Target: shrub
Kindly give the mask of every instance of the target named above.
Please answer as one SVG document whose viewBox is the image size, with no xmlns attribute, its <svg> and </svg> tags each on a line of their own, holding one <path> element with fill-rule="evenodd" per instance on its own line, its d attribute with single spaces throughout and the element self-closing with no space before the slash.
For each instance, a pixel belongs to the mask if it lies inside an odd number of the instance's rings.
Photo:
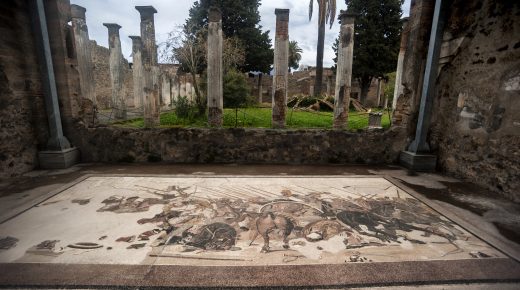
<svg viewBox="0 0 520 290">
<path fill-rule="evenodd" d="M 223 88 L 224 107 L 231 108 L 236 108 L 243 107 L 247 106 L 250 102 L 249 97 L 249 86 L 246 78 L 244 74 L 239 72 L 235 70 L 231 70 L 225 74 L 223 81 L 224 81 Z"/>
<path fill-rule="evenodd" d="M 223 88 L 224 107 L 231 108 L 235 108 L 235 126 L 238 126 L 238 108 L 245 107 L 249 105 L 253 102 L 249 96 L 250 90 L 245 75 L 231 68 L 225 75 L 223 81 L 224 81 Z"/>
<path fill-rule="evenodd" d="M 193 110 L 193 106 L 190 102 L 186 96 L 178 96 L 176 100 L 172 101 L 175 108 L 175 114 L 180 118 L 189 118 Z"/>
</svg>

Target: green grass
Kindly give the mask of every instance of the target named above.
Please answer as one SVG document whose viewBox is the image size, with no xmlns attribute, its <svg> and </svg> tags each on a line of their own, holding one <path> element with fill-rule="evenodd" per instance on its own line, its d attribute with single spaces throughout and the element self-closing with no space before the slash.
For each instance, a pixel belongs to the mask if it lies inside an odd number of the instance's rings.
<svg viewBox="0 0 520 290">
<path fill-rule="evenodd" d="M 225 109 L 223 119 L 224 127 L 268 128 L 271 127 L 271 108 L 243 108 L 238 110 L 238 120 L 235 119 L 235 109 Z M 298 111 L 288 108 L 286 115 L 286 122 L 287 128 L 319 128 L 328 129 L 332 128 L 332 122 L 333 116 L 332 112 L 314 112 Z M 207 127 L 207 121 L 205 116 L 197 118 L 178 118 L 174 112 L 161 113 L 160 127 Z M 368 114 L 351 111 L 349 114 L 348 129 L 353 131 L 368 127 Z M 143 127 L 143 118 L 136 119 L 115 123 L 116 126 L 141 128 Z M 388 113 L 384 113 L 382 121 L 382 126 L 387 129 L 390 125 Z"/>
</svg>

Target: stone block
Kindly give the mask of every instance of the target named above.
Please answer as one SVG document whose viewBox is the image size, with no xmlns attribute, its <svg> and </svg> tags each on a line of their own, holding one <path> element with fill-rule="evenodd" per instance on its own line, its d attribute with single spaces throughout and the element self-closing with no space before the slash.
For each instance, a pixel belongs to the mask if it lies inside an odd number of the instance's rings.
<svg viewBox="0 0 520 290">
<path fill-rule="evenodd" d="M 75 164 L 79 163 L 80 157 L 80 152 L 78 148 L 75 147 L 59 151 L 42 151 L 38 152 L 39 161 L 40 165 L 40 168 L 45 169 L 61 169 L 70 167 Z"/>
<path fill-rule="evenodd" d="M 437 160 L 437 155 L 427 154 L 415 153 L 408 151 L 402 151 L 400 155 L 400 161 L 401 165 L 407 168 L 415 171 L 430 172 L 435 171 Z"/>
</svg>

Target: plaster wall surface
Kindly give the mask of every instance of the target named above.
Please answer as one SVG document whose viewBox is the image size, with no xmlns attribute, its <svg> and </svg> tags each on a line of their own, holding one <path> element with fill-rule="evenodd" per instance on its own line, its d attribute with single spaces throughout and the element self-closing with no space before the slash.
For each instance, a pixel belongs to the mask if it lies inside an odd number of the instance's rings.
<svg viewBox="0 0 520 290">
<path fill-rule="evenodd" d="M 0 179 L 12 177 L 31 170 L 38 165 L 37 158 L 38 144 L 45 144 L 48 134 L 42 85 L 38 65 L 36 49 L 32 34 L 31 21 L 28 4 L 24 1 L 7 0 L 0 2 L 0 33 L 1 37 L 0 46 Z"/>
<path fill-rule="evenodd" d="M 520 202 L 520 37 L 520 4 L 508 1 L 494 1 L 472 2 L 457 0 L 452 4 L 445 30 L 443 48 L 441 55 L 441 69 L 436 93 L 430 138 L 432 146 L 438 153 L 440 169 L 452 174 L 496 191 L 515 201 Z"/>
</svg>

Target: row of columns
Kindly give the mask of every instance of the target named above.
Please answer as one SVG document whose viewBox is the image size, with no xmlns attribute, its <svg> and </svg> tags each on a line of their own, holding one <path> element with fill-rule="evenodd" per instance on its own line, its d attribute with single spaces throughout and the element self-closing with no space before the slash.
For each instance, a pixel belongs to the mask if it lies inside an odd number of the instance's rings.
<svg viewBox="0 0 520 290">
<path fill-rule="evenodd" d="M 195 88 L 193 84 L 189 80 L 188 76 L 175 76 L 171 77 L 168 73 L 163 73 L 161 78 L 161 87 L 162 101 L 162 105 L 167 107 L 172 106 L 174 101 L 178 100 L 179 97 L 186 97 L 189 101 L 194 102 L 196 97 Z"/>
<path fill-rule="evenodd" d="M 157 50 L 155 39 L 154 15 L 158 11 L 152 6 L 135 6 L 136 10 L 140 13 L 140 36 L 129 36 L 132 40 L 133 70 L 133 89 L 134 93 L 133 102 L 135 107 L 143 110 L 145 127 L 152 127 L 159 124 L 160 106 L 160 76 L 157 61 Z M 89 43 L 88 29 L 86 23 L 85 8 L 77 5 L 71 5 L 71 15 L 77 56 L 81 90 L 84 97 L 96 104 L 95 85 L 93 74 L 93 66 Z M 111 101 L 113 110 L 115 110 L 115 117 L 119 119 L 125 119 L 127 114 L 127 102 L 124 90 L 123 57 L 119 31 L 122 27 L 115 23 L 102 23 L 108 30 L 109 49 L 110 55 L 109 62 L 112 93 Z"/>
<path fill-rule="evenodd" d="M 274 60 L 274 71 L 272 91 L 272 128 L 285 128 L 285 121 L 287 106 L 288 82 L 289 38 L 289 9 L 275 9 L 276 25 Z M 222 45 L 222 26 L 220 9 L 211 8 L 209 12 L 207 69 L 208 73 L 208 122 L 210 126 L 222 126 L 223 96 Z M 343 11 L 340 15 L 341 26 L 338 71 L 336 78 L 335 102 L 334 111 L 334 129 L 344 129 L 347 123 L 350 98 L 353 54 L 354 24 L 354 15 Z"/>
<path fill-rule="evenodd" d="M 341 23 L 340 34 L 340 45 L 338 49 L 338 64 L 336 80 L 333 128 L 338 129 L 344 129 L 347 124 L 350 100 L 352 69 L 354 38 L 354 15 L 345 11 L 341 11 L 339 18 Z M 287 105 L 288 78 L 289 36 L 288 26 L 289 22 L 289 9 L 275 9 L 276 21 L 273 86 L 272 103 L 272 128 L 284 128 Z"/>
<path fill-rule="evenodd" d="M 171 99 L 185 92 L 188 97 L 188 83 L 177 82 L 173 83 L 171 79 L 163 77 L 161 81 L 157 59 L 157 50 L 155 39 L 154 15 L 158 11 L 152 6 L 135 6 L 141 17 L 140 29 L 141 36 L 130 36 L 132 42 L 134 93 L 134 105 L 143 110 L 145 128 L 159 125 L 160 109 L 161 103 L 165 104 L 171 103 Z M 221 11 L 214 7 L 209 9 L 207 68 L 207 89 L 208 122 L 210 126 L 222 127 L 223 111 L 223 77 L 222 54 L 223 36 Z M 289 27 L 289 9 L 275 9 L 276 25 L 273 86 L 272 99 L 272 127 L 277 128 L 284 128 L 286 112 L 288 87 Z M 346 127 L 350 97 L 352 68 L 354 25 L 354 15 L 342 11 L 339 18 L 341 22 L 340 45 L 338 52 L 338 71 L 336 78 L 334 118 L 334 128 L 341 129 Z M 112 90 L 112 102 L 116 118 L 125 119 L 127 110 L 125 95 L 123 89 L 123 58 L 119 31 L 121 26 L 115 23 L 104 23 L 108 30 L 110 57 L 110 71 Z M 88 42 L 88 32 L 85 20 L 85 8 L 72 4 L 73 14 L 73 23 L 78 51 L 78 64 L 80 68 L 81 84 L 84 96 L 95 102 L 95 94 L 93 85 L 92 66 Z M 161 101 L 161 94 L 165 99 Z"/>
</svg>

